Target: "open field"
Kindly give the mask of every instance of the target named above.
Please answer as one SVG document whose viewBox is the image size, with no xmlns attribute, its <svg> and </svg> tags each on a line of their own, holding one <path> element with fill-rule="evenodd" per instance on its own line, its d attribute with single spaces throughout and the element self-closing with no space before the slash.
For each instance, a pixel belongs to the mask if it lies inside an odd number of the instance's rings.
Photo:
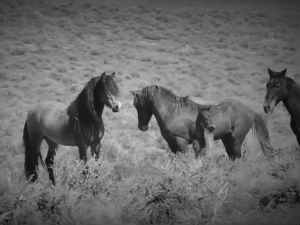
<svg viewBox="0 0 300 225">
<path fill-rule="evenodd" d="M 300 149 L 290 128 L 288 112 L 280 104 L 272 115 L 266 116 L 272 143 L 276 150 L 276 165 L 268 163 L 251 131 L 247 137 L 243 149 L 243 158 L 233 162 L 229 160 L 221 143 L 217 141 L 214 150 L 204 158 L 195 161 L 191 147 L 187 154 L 174 156 L 169 150 L 154 119 L 150 122 L 151 126 L 147 132 L 140 132 L 137 127 L 137 115 L 132 103 L 131 91 L 150 84 L 157 84 L 169 88 L 179 95 L 188 95 L 200 102 L 215 102 L 225 98 L 235 98 L 245 103 L 257 112 L 262 113 L 269 67 L 278 71 L 287 67 L 287 74 L 300 85 L 300 16 L 299 1 L 255 1 L 251 3 L 234 0 L 197 1 L 145 0 L 82 1 L 76 0 L 71 4 L 67 1 L 8 1 L 0 1 L 0 141 L 0 224 L 154 224 L 205 224 L 209 225 L 240 224 L 300 224 Z M 91 172 L 86 176 L 82 176 L 77 147 L 59 146 L 54 167 L 57 185 L 53 187 L 45 170 L 41 167 L 38 182 L 31 185 L 26 183 L 24 173 L 24 150 L 22 144 L 22 131 L 28 110 L 36 103 L 45 100 L 53 100 L 69 104 L 81 90 L 87 81 L 106 70 L 114 70 L 122 93 L 121 99 L 123 106 L 118 114 L 106 108 L 103 115 L 106 130 L 99 160 L 90 159 L 88 163 Z M 47 145 L 42 144 L 42 155 L 47 153 Z"/>
</svg>

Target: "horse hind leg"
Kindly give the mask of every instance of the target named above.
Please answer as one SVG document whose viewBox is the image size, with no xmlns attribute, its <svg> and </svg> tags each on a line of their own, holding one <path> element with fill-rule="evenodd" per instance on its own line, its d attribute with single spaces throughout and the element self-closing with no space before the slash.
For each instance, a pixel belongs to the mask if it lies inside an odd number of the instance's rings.
<svg viewBox="0 0 300 225">
<path fill-rule="evenodd" d="M 241 158 L 241 150 L 242 144 L 244 139 L 242 138 L 238 138 L 234 136 L 231 134 L 227 134 L 226 136 L 221 139 L 225 147 L 227 153 L 230 159 L 234 160 L 237 158 Z"/>
<path fill-rule="evenodd" d="M 49 139 L 50 138 L 45 138 L 46 141 L 48 145 L 48 152 L 45 161 L 49 176 L 49 177 L 52 182 L 54 186 L 55 184 L 55 180 L 53 170 L 54 159 L 56 152 L 56 150 L 58 146 L 58 144 L 57 144 Z"/>
<path fill-rule="evenodd" d="M 227 153 L 229 158 L 233 160 L 235 159 L 234 143 L 233 138 L 232 139 L 231 134 L 228 134 L 222 138 L 221 139 L 225 147 L 225 149 Z"/>
</svg>

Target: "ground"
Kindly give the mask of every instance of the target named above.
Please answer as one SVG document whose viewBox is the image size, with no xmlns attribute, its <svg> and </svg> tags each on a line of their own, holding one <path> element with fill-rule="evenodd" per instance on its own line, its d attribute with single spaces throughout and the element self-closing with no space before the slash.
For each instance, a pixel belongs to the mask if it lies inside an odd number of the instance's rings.
<svg viewBox="0 0 300 225">
<path fill-rule="evenodd" d="M 287 68 L 287 75 L 300 84 L 300 48 L 299 1 L 248 1 L 244 0 L 182 1 L 176 0 L 148 1 L 144 0 L 82 1 L 50 1 L 8 0 L 0 2 L 0 92 L 0 224 L 217 224 L 299 224 L 300 168 L 300 149 L 289 126 L 289 114 L 279 103 L 273 115 L 263 115 L 263 105 L 268 77 L 267 69 L 280 70 Z M 185 154 L 173 155 L 162 138 L 155 120 L 151 119 L 149 131 L 141 132 L 137 127 L 137 116 L 130 91 L 138 89 L 151 84 L 157 84 L 169 88 L 179 95 L 188 95 L 201 102 L 216 102 L 225 98 L 234 98 L 243 102 L 266 119 L 272 143 L 276 152 L 275 163 L 271 163 L 264 157 L 255 137 L 250 132 L 243 147 L 243 158 L 233 162 L 229 160 L 221 143 L 217 141 L 212 151 L 206 157 L 196 160 L 191 149 Z M 121 90 L 122 107 L 120 113 L 112 113 L 110 109 L 105 109 L 103 117 L 106 130 L 99 160 L 95 162 L 89 155 L 89 174 L 83 175 L 76 147 L 59 146 L 54 167 L 57 185 L 52 186 L 45 170 L 41 167 L 38 181 L 33 184 L 26 184 L 24 173 L 24 150 L 22 144 L 22 132 L 28 110 L 36 103 L 46 100 L 62 102 L 68 105 L 76 96 L 91 77 L 98 75 L 107 70 L 114 70 Z M 41 154 L 46 155 L 47 146 L 43 142 Z"/>
</svg>

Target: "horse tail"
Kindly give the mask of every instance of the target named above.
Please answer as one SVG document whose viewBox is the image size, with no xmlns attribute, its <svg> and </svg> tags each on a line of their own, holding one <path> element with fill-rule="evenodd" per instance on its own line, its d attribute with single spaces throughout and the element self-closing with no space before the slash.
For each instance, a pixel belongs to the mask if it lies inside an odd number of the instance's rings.
<svg viewBox="0 0 300 225">
<path fill-rule="evenodd" d="M 26 179 L 32 181 L 32 182 L 36 180 L 37 178 L 38 156 L 39 158 L 40 152 L 39 154 L 39 149 L 32 145 L 32 144 L 30 141 L 29 133 L 28 129 L 27 120 L 26 120 L 23 131 L 23 143 L 25 150 L 25 160 L 24 167 Z"/>
<path fill-rule="evenodd" d="M 253 131 L 256 136 L 258 140 L 264 155 L 268 158 L 271 159 L 274 157 L 273 154 L 273 150 L 274 150 L 270 142 L 270 139 L 268 130 L 266 124 L 264 120 L 259 114 L 255 113 L 254 115 L 253 124 Z"/>
</svg>

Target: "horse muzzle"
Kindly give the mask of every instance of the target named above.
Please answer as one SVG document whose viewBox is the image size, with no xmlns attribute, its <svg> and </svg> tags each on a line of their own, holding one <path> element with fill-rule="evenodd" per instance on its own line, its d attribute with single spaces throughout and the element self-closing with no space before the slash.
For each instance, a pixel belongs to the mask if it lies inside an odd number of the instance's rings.
<svg viewBox="0 0 300 225">
<path fill-rule="evenodd" d="M 149 127 L 147 126 L 149 125 L 140 126 L 139 124 L 138 128 L 142 131 L 147 131 Z"/>
<path fill-rule="evenodd" d="M 268 114 L 272 114 L 274 111 L 275 105 L 275 101 L 270 101 L 272 102 L 265 102 L 263 106 L 264 110 L 265 113 Z"/>
<path fill-rule="evenodd" d="M 116 103 L 111 106 L 112 111 L 115 112 L 119 112 L 121 107 L 121 102 L 120 101 Z"/>
<path fill-rule="evenodd" d="M 216 126 L 212 124 L 207 126 L 207 130 L 211 133 L 215 130 Z"/>
</svg>

